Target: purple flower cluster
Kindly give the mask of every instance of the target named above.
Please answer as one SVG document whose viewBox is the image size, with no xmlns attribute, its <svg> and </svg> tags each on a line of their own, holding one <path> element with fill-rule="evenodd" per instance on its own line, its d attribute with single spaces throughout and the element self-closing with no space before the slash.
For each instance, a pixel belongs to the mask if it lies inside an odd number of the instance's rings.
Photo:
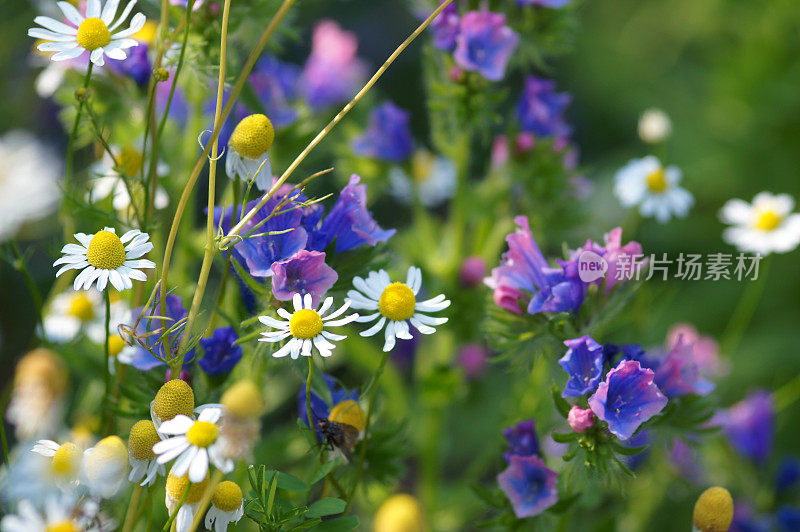
<svg viewBox="0 0 800 532">
<path fill-rule="evenodd" d="M 215 330 L 210 338 L 201 339 L 199 343 L 203 350 L 204 356 L 197 362 L 204 372 L 211 376 L 221 375 L 230 372 L 241 359 L 243 351 L 241 346 L 234 343 L 239 339 L 233 327 L 223 327 Z"/>
<path fill-rule="evenodd" d="M 533 5 L 550 8 L 560 8 L 564 7 L 569 4 L 572 0 L 516 0 L 517 5 L 523 6 L 526 5 Z"/>
<path fill-rule="evenodd" d="M 557 139 L 567 139 L 571 133 L 571 129 L 564 118 L 564 112 L 571 100 L 570 94 L 555 92 L 555 82 L 531 75 L 526 77 L 524 88 L 517 105 L 517 116 L 522 130 L 533 134 L 539 137 L 553 137 Z"/>
<path fill-rule="evenodd" d="M 565 341 L 564 343 L 569 348 L 565 355 L 558 362 L 570 376 L 562 395 L 566 397 L 580 397 L 595 390 L 603 375 L 603 364 L 604 360 L 603 347 L 587 335 L 579 338 Z"/>
<path fill-rule="evenodd" d="M 401 163 L 410 157 L 413 150 L 413 137 L 409 126 L 410 114 L 391 102 L 385 102 L 372 110 L 369 121 L 369 125 L 362 135 L 352 140 L 352 151 L 361 156 L 397 163 Z"/>
<path fill-rule="evenodd" d="M 459 17 L 455 4 L 450 4 L 435 18 L 431 26 L 434 38 L 434 46 L 452 53 L 456 64 L 465 70 L 477 72 L 490 81 L 498 81 L 504 77 L 508 62 L 519 41 L 519 35 L 506 25 L 505 15 L 485 10 L 468 12 Z"/>
<path fill-rule="evenodd" d="M 772 395 L 766 391 L 760 390 L 753 392 L 744 399 L 716 416 L 715 421 L 720 426 L 734 448 L 741 454 L 758 463 L 764 463 L 771 452 L 775 428 L 775 409 Z"/>
<path fill-rule="evenodd" d="M 334 253 L 348 251 L 363 245 L 373 246 L 390 238 L 396 231 L 382 229 L 373 219 L 366 205 L 366 185 L 360 185 L 360 176 L 353 175 L 329 213 L 323 217 L 323 208 L 318 205 L 298 207 L 308 199 L 287 185 L 280 188 L 269 200 L 243 227 L 241 235 L 254 234 L 233 245 L 233 256 L 253 278 L 271 278 L 273 295 L 278 300 L 289 301 L 294 293 L 311 294 L 316 305 L 338 279 L 338 273 L 325 263 L 327 249 L 331 246 Z M 226 208 L 216 208 L 214 221 L 226 231 L 230 229 L 234 212 L 238 215 L 242 206 Z M 255 200 L 244 206 L 248 212 L 258 202 Z"/>
<path fill-rule="evenodd" d="M 510 501 L 517 517 L 522 518 L 538 515 L 558 501 L 557 482 L 557 473 L 548 467 L 539 455 L 539 445 L 535 430 L 535 420 L 528 420 L 502 431 L 509 444 L 508 452 L 503 455 L 509 466 L 497 476 L 498 484 Z"/>
</svg>

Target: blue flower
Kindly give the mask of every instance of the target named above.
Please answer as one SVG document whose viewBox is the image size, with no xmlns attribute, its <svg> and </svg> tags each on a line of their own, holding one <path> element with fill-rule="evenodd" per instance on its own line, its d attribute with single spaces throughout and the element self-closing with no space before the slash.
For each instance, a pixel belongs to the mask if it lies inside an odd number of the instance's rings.
<svg viewBox="0 0 800 532">
<path fill-rule="evenodd" d="M 553 8 L 561 8 L 569 4 L 573 0 L 516 0 L 517 5 L 523 6 L 524 5 L 536 5 L 544 7 Z"/>
<path fill-rule="evenodd" d="M 714 389 L 715 385 L 701 376 L 698 365 L 694 362 L 692 345 L 680 339 L 666 357 L 655 369 L 655 382 L 663 393 L 669 398 L 689 394 L 696 395 L 706 395 Z"/>
<path fill-rule="evenodd" d="M 797 532 L 800 528 L 800 508 L 785 505 L 778 509 L 776 516 L 776 521 L 781 532 Z"/>
<path fill-rule="evenodd" d="M 259 60 L 249 78 L 249 82 L 259 99 L 267 115 L 275 128 L 282 128 L 292 124 L 297 118 L 297 110 L 294 106 L 295 102 L 298 97 L 298 81 L 300 74 L 300 69 L 295 65 L 282 62 L 271 56 L 266 56 Z"/>
<path fill-rule="evenodd" d="M 231 371 L 235 365 L 239 362 L 242 356 L 242 349 L 240 345 L 233 343 L 238 340 L 238 336 L 232 326 L 215 329 L 211 338 L 202 338 L 199 342 L 202 347 L 204 352 L 204 356 L 198 363 L 203 371 L 210 376 L 220 375 Z"/>
<path fill-rule="evenodd" d="M 128 58 L 124 61 L 112 61 L 107 63 L 109 69 L 118 74 L 129 77 L 140 87 L 146 87 L 152 74 L 152 66 L 148 56 L 149 52 L 149 47 L 144 43 L 140 42 L 139 45 L 128 50 Z M 171 85 L 171 81 L 166 84 Z"/>
<path fill-rule="evenodd" d="M 767 391 L 760 390 L 750 393 L 746 398 L 720 414 L 718 419 L 724 432 L 735 449 L 740 453 L 758 463 L 764 463 L 771 451 L 775 428 L 775 414 L 772 396 Z"/>
<path fill-rule="evenodd" d="M 456 43 L 456 39 L 459 29 L 459 15 L 455 3 L 451 3 L 443 9 L 437 17 L 431 22 L 430 27 L 433 34 L 433 43 L 436 48 L 451 52 L 455 49 Z"/>
<path fill-rule="evenodd" d="M 359 398 L 358 390 L 348 390 L 340 385 L 335 378 L 324 373 L 322 376 L 328 388 L 331 399 L 330 405 L 323 397 L 321 397 L 312 389 L 310 394 L 312 415 L 317 421 L 328 417 L 332 408 L 339 403 L 346 400 L 353 400 L 357 402 Z M 300 417 L 305 425 L 309 426 L 307 409 L 306 404 L 306 388 L 304 385 L 297 394 L 298 412 Z M 316 426 L 314 428 L 317 433 L 317 438 L 321 437 Z"/>
<path fill-rule="evenodd" d="M 638 361 L 624 360 L 616 367 L 608 372 L 604 381 L 600 383 L 597 390 L 588 400 L 589 406 L 598 418 L 608 423 L 609 431 L 622 440 L 627 440 L 633 435 L 640 425 L 661 411 L 667 405 L 667 398 L 663 395 L 654 382 L 654 372 L 649 369 L 643 369 Z"/>
<path fill-rule="evenodd" d="M 628 456 L 623 456 L 622 459 L 629 468 L 634 471 L 641 467 L 646 461 L 650 454 L 650 450 L 648 446 L 641 452 L 637 454 Z M 630 448 L 646 447 L 650 442 L 650 436 L 648 430 L 642 430 L 633 435 L 631 438 L 623 442 L 623 446 Z"/>
<path fill-rule="evenodd" d="M 160 295 L 157 294 L 153 303 L 144 316 L 139 319 L 135 331 L 137 337 L 147 348 L 138 346 L 129 358 L 120 358 L 121 362 L 131 365 L 141 370 L 148 370 L 166 364 L 152 354 L 156 353 L 162 360 L 171 357 L 173 352 L 177 350 L 184 332 L 182 325 L 169 333 L 169 341 L 161 342 L 165 332 L 187 316 L 187 312 L 183 305 L 180 297 L 175 295 L 167 295 L 165 303 L 165 314 L 161 314 Z M 190 349 L 184 356 L 184 367 L 194 358 L 194 349 Z M 143 307 L 134 310 L 133 315 L 137 317 L 143 313 Z M 157 318 L 166 316 L 166 320 Z"/>
<path fill-rule="evenodd" d="M 790 456 L 783 459 L 779 466 L 775 481 L 776 487 L 776 491 L 780 492 L 784 492 L 795 486 L 800 480 L 800 460 L 794 456 Z"/>
<path fill-rule="evenodd" d="M 517 106 L 517 114 L 522 130 L 533 133 L 538 136 L 563 138 L 569 136 L 570 128 L 564 120 L 563 114 L 571 99 L 570 95 L 565 93 L 555 93 L 555 81 L 539 78 L 533 75 L 526 77 L 525 85 Z"/>
<path fill-rule="evenodd" d="M 531 420 L 523 421 L 512 427 L 505 428 L 502 432 L 508 443 L 508 451 L 503 454 L 503 458 L 509 463 L 512 456 L 532 456 L 539 455 L 540 449 L 538 438 L 535 431 L 535 420 Z"/>
<path fill-rule="evenodd" d="M 358 137 L 352 140 L 352 148 L 355 153 L 361 156 L 398 163 L 405 161 L 411 154 L 413 150 L 413 140 L 409 125 L 411 115 L 391 102 L 386 102 L 373 109 L 370 115 L 368 128 Z"/>
<path fill-rule="evenodd" d="M 309 249 L 320 251 L 324 250 L 335 241 L 335 253 L 347 251 L 362 245 L 374 246 L 379 242 L 385 242 L 396 233 L 394 229 L 384 230 L 375 222 L 366 206 L 366 185 L 359 185 L 360 177 L 356 175 L 352 175 L 348 184 L 341 192 L 339 198 L 325 218 L 312 234 Z"/>
<path fill-rule="evenodd" d="M 601 379 L 604 359 L 603 347 L 587 335 L 563 342 L 569 349 L 558 362 L 570 376 L 563 392 L 563 397 L 578 397 L 594 391 Z"/>
<path fill-rule="evenodd" d="M 626 360 L 632 360 L 639 361 L 643 367 L 648 367 L 652 369 L 652 367 L 645 357 L 646 353 L 642 348 L 640 344 L 622 344 L 620 345 L 609 343 L 603 345 L 604 358 L 604 362 L 615 367 L 617 355 L 621 355 L 621 359 Z"/>
<path fill-rule="evenodd" d="M 504 15 L 487 11 L 472 11 L 464 14 L 460 22 L 460 31 L 456 39 L 456 46 L 453 56 L 456 63 L 464 69 L 477 72 L 490 81 L 497 81 L 503 78 L 508 61 L 519 42 L 519 35 L 505 24 L 506 20 Z"/>
<path fill-rule="evenodd" d="M 314 251 L 301 250 L 287 259 L 273 264 L 272 291 L 274 298 L 280 301 L 290 301 L 295 293 L 303 295 L 307 293 L 311 294 L 314 307 L 318 305 L 321 299 L 334 284 L 338 278 L 336 271 L 325 263 L 325 253 Z"/>
<path fill-rule="evenodd" d="M 557 484 L 557 473 L 546 466 L 542 459 L 536 456 L 521 456 L 515 455 L 510 457 L 509 467 L 497 476 L 498 483 L 510 501 L 517 517 L 522 518 L 538 515 L 558 501 Z"/>
</svg>

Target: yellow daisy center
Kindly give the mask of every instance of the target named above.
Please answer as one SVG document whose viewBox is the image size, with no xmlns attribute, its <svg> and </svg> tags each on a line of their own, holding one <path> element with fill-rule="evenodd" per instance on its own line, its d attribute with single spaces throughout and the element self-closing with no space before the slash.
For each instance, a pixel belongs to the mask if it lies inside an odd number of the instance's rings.
<svg viewBox="0 0 800 532">
<path fill-rule="evenodd" d="M 243 495 L 241 488 L 235 483 L 231 481 L 223 481 L 217 485 L 212 496 L 212 504 L 217 508 L 225 512 L 231 512 L 237 510 L 242 503 Z"/>
<path fill-rule="evenodd" d="M 425 181 L 430 177 L 432 168 L 434 161 L 434 157 L 429 151 L 421 150 L 415 153 L 412 160 L 412 175 L 415 182 L 420 183 Z"/>
<path fill-rule="evenodd" d="M 85 19 L 79 26 L 76 39 L 78 44 L 85 49 L 91 51 L 108 45 L 111 41 L 111 34 L 108 27 L 100 18 L 93 17 Z"/>
<path fill-rule="evenodd" d="M 415 311 L 416 299 L 412 290 L 406 284 L 399 282 L 394 282 L 387 286 L 380 297 L 379 302 L 379 310 L 383 316 L 393 321 L 399 321 L 406 320 L 412 317 Z"/>
<path fill-rule="evenodd" d="M 696 528 L 703 532 L 722 532 L 727 531 L 732 521 L 734 508 L 732 498 L 729 492 L 725 489 L 721 487 L 711 487 L 704 491 L 698 499 L 695 505 L 693 515 L 693 523 Z"/>
<path fill-rule="evenodd" d="M 110 335 L 108 342 L 109 352 L 110 356 L 114 357 L 118 355 L 127 345 L 123 339 L 118 335 Z"/>
<path fill-rule="evenodd" d="M 143 156 L 139 151 L 131 147 L 127 146 L 122 148 L 121 152 L 117 158 L 118 163 L 117 171 L 126 176 L 131 177 L 135 177 L 141 172 L 143 161 Z"/>
<path fill-rule="evenodd" d="M 45 530 L 47 532 L 81 532 L 81 528 L 76 525 L 74 521 L 70 520 L 66 520 L 57 523 L 48 525 Z"/>
<path fill-rule="evenodd" d="M 248 380 L 244 380 L 236 383 L 223 393 L 220 403 L 225 406 L 226 412 L 235 417 L 242 418 L 256 418 L 262 413 L 264 406 L 264 402 L 261 393 L 254 383 Z"/>
<path fill-rule="evenodd" d="M 87 253 L 87 259 L 88 263 L 98 269 L 113 270 L 118 268 L 124 264 L 126 257 L 124 246 L 118 236 L 110 231 L 103 230 L 96 233 L 90 242 Z"/>
<path fill-rule="evenodd" d="M 176 501 L 181 499 L 188 486 L 189 488 L 184 502 L 187 504 L 193 504 L 200 501 L 208 484 L 208 475 L 204 480 L 199 483 L 190 483 L 187 475 L 180 477 L 176 477 L 169 473 L 166 483 L 166 491 L 170 498 Z"/>
<path fill-rule="evenodd" d="M 133 35 L 131 37 L 137 40 L 148 44 L 152 44 L 155 40 L 158 28 L 158 24 L 150 20 L 147 20 L 141 30 Z"/>
<path fill-rule="evenodd" d="M 323 330 L 323 323 L 319 313 L 311 309 L 303 309 L 294 313 L 290 320 L 290 332 L 294 337 L 304 339 L 311 339 L 318 335 Z"/>
<path fill-rule="evenodd" d="M 160 420 L 165 421 L 169 420 L 180 414 L 191 417 L 194 410 L 195 404 L 193 392 L 191 388 L 185 381 L 178 379 L 173 379 L 162 385 L 155 397 L 153 405 L 153 410 L 155 414 Z"/>
<path fill-rule="evenodd" d="M 647 185 L 651 192 L 658 193 L 662 193 L 667 189 L 668 185 L 665 176 L 665 172 L 663 168 L 659 168 L 647 176 L 646 181 Z"/>
<path fill-rule="evenodd" d="M 756 228 L 762 231 L 771 231 L 777 228 L 783 222 L 783 217 L 776 213 L 770 209 L 766 209 L 759 213 L 754 224 Z"/>
<path fill-rule="evenodd" d="M 117 436 L 109 436 L 100 440 L 84 461 L 84 468 L 86 475 L 90 482 L 96 481 L 100 478 L 108 475 L 110 471 L 115 471 L 127 466 L 129 456 L 127 448 L 122 440 Z"/>
<path fill-rule="evenodd" d="M 413 496 L 406 494 L 397 494 L 388 498 L 379 508 L 374 517 L 373 528 L 374 532 L 387 532 L 399 530 L 406 532 L 423 532 L 426 528 L 423 513 L 420 504 Z"/>
<path fill-rule="evenodd" d="M 80 461 L 82 454 L 81 450 L 73 443 L 68 442 L 61 445 L 52 458 L 52 469 L 54 473 L 60 476 L 70 477 L 74 477 L 77 473 L 79 469 Z"/>
<path fill-rule="evenodd" d="M 131 429 L 128 444 L 128 448 L 131 456 L 137 460 L 149 460 L 155 458 L 155 454 L 151 449 L 160 439 L 158 434 L 152 421 L 148 420 L 139 420 Z"/>
<path fill-rule="evenodd" d="M 241 120 L 234 130 L 230 138 L 229 143 L 231 148 L 242 156 L 252 159 L 258 159 L 268 151 L 274 140 L 274 129 L 269 119 L 264 114 L 253 114 Z"/>
<path fill-rule="evenodd" d="M 83 292 L 79 293 L 75 293 L 72 297 L 67 312 L 70 316 L 77 318 L 83 322 L 87 322 L 93 319 L 95 314 L 93 301 Z"/>
<path fill-rule="evenodd" d="M 328 417 L 330 421 L 349 425 L 360 431 L 364 430 L 366 425 L 366 416 L 364 411 L 356 401 L 352 400 L 346 400 L 339 403 L 332 408 Z"/>
<path fill-rule="evenodd" d="M 197 447 L 204 448 L 208 447 L 216 441 L 219 434 L 219 427 L 214 423 L 203 421 L 196 421 L 185 434 L 189 443 Z"/>
</svg>

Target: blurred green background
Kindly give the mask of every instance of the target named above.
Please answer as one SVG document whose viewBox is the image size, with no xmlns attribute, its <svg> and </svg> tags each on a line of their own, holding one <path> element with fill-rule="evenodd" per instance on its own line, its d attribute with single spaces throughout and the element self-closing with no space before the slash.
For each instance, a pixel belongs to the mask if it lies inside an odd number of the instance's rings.
<svg viewBox="0 0 800 532">
<path fill-rule="evenodd" d="M 587 175 L 595 184 L 595 195 L 587 204 L 600 224 L 587 228 L 587 235 L 595 238 L 614 225 L 630 219 L 610 193 L 614 171 L 632 157 L 644 156 L 648 151 L 635 134 L 638 117 L 647 107 L 660 107 L 673 119 L 673 135 L 658 155 L 684 171 L 684 186 L 694 194 L 696 203 L 688 218 L 661 226 L 649 220 L 637 225 L 635 238 L 642 242 L 646 253 L 734 253 L 722 240 L 717 212 L 725 201 L 736 196 L 748 200 L 763 190 L 800 197 L 800 9 L 796 0 L 588 0 L 581 5 L 572 53 L 554 63 L 552 71 L 543 74 L 557 79 L 560 89 L 574 94 L 569 116 Z M 778 416 L 777 455 L 798 451 L 793 417 L 800 414 L 800 398 L 784 386 L 800 373 L 800 277 L 797 251 L 773 258 L 763 298 L 741 343 L 722 355 L 730 361 L 731 373 L 717 385 L 720 404 L 726 406 L 744 397 L 749 388 L 780 389 L 784 402 Z M 17 127 L 31 130 L 61 146 L 64 142 L 51 105 L 37 98 L 32 84 L 38 70 L 31 65 L 31 39 L 25 34 L 36 12 L 26 0 L 3 0 L 0 34 L 0 133 Z M 677 321 L 689 321 L 705 334 L 720 337 L 746 285 L 736 281 L 654 283 L 651 292 L 657 312 L 624 328 L 620 341 L 635 341 L 648 345 L 661 343 L 668 328 Z M 413 23 L 414 15 L 400 2 L 356 0 L 344 2 L 300 2 L 299 27 L 308 29 L 321 16 L 332 16 L 359 34 L 361 54 L 375 67 Z M 4 382 L 9 378 L 13 360 L 23 352 L 32 334 L 33 308 L 21 278 L 4 262 L 0 268 L 0 358 Z M 417 46 L 395 66 L 381 83 L 382 92 L 413 113 L 415 130 L 425 130 Z M 51 251 L 44 249 L 31 257 L 34 273 L 44 290 L 52 280 Z M 679 506 L 682 513 L 691 512 L 681 494 L 668 494 L 677 500 L 661 506 L 661 515 L 668 515 Z M 654 519 L 664 531 L 674 529 L 673 522 Z M 302 43 L 292 53 L 304 57 Z"/>
</svg>

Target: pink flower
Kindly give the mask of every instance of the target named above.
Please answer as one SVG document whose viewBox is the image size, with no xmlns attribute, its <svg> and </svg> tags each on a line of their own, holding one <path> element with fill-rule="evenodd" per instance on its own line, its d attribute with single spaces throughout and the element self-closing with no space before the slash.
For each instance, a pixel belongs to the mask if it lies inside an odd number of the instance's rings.
<svg viewBox="0 0 800 532">
<path fill-rule="evenodd" d="M 487 365 L 487 352 L 480 344 L 467 344 L 462 347 L 457 356 L 458 362 L 464 371 L 465 376 L 469 379 L 473 379 L 480 376 L 485 370 Z"/>
<path fill-rule="evenodd" d="M 568 422 L 571 428 L 576 432 L 581 433 L 594 425 L 593 414 L 591 409 L 583 409 L 577 406 L 573 406 L 569 412 L 568 417 Z"/>
<path fill-rule="evenodd" d="M 481 256 L 470 256 L 465 258 L 462 264 L 459 276 L 462 284 L 469 287 L 474 287 L 480 285 L 487 272 L 487 267 L 486 262 Z"/>
<path fill-rule="evenodd" d="M 642 247 L 638 242 L 632 241 L 622 246 L 621 242 L 622 228 L 618 227 L 605 234 L 605 248 L 606 252 L 602 257 L 607 261 L 609 274 L 606 277 L 606 292 L 610 291 L 617 282 L 628 279 L 633 276 L 634 269 L 628 266 L 641 259 L 642 251 Z M 623 279 L 617 279 L 618 265 L 623 260 L 623 257 L 629 257 L 625 267 L 619 267 L 620 270 L 624 270 Z"/>
<path fill-rule="evenodd" d="M 693 325 L 686 323 L 677 323 L 672 326 L 667 335 L 667 350 L 673 350 L 682 340 L 683 344 L 691 354 L 692 361 L 704 375 L 711 376 L 718 375 L 722 372 L 720 367 L 721 363 L 719 355 L 719 347 L 717 341 L 708 336 L 700 335 L 697 330 Z"/>
</svg>

